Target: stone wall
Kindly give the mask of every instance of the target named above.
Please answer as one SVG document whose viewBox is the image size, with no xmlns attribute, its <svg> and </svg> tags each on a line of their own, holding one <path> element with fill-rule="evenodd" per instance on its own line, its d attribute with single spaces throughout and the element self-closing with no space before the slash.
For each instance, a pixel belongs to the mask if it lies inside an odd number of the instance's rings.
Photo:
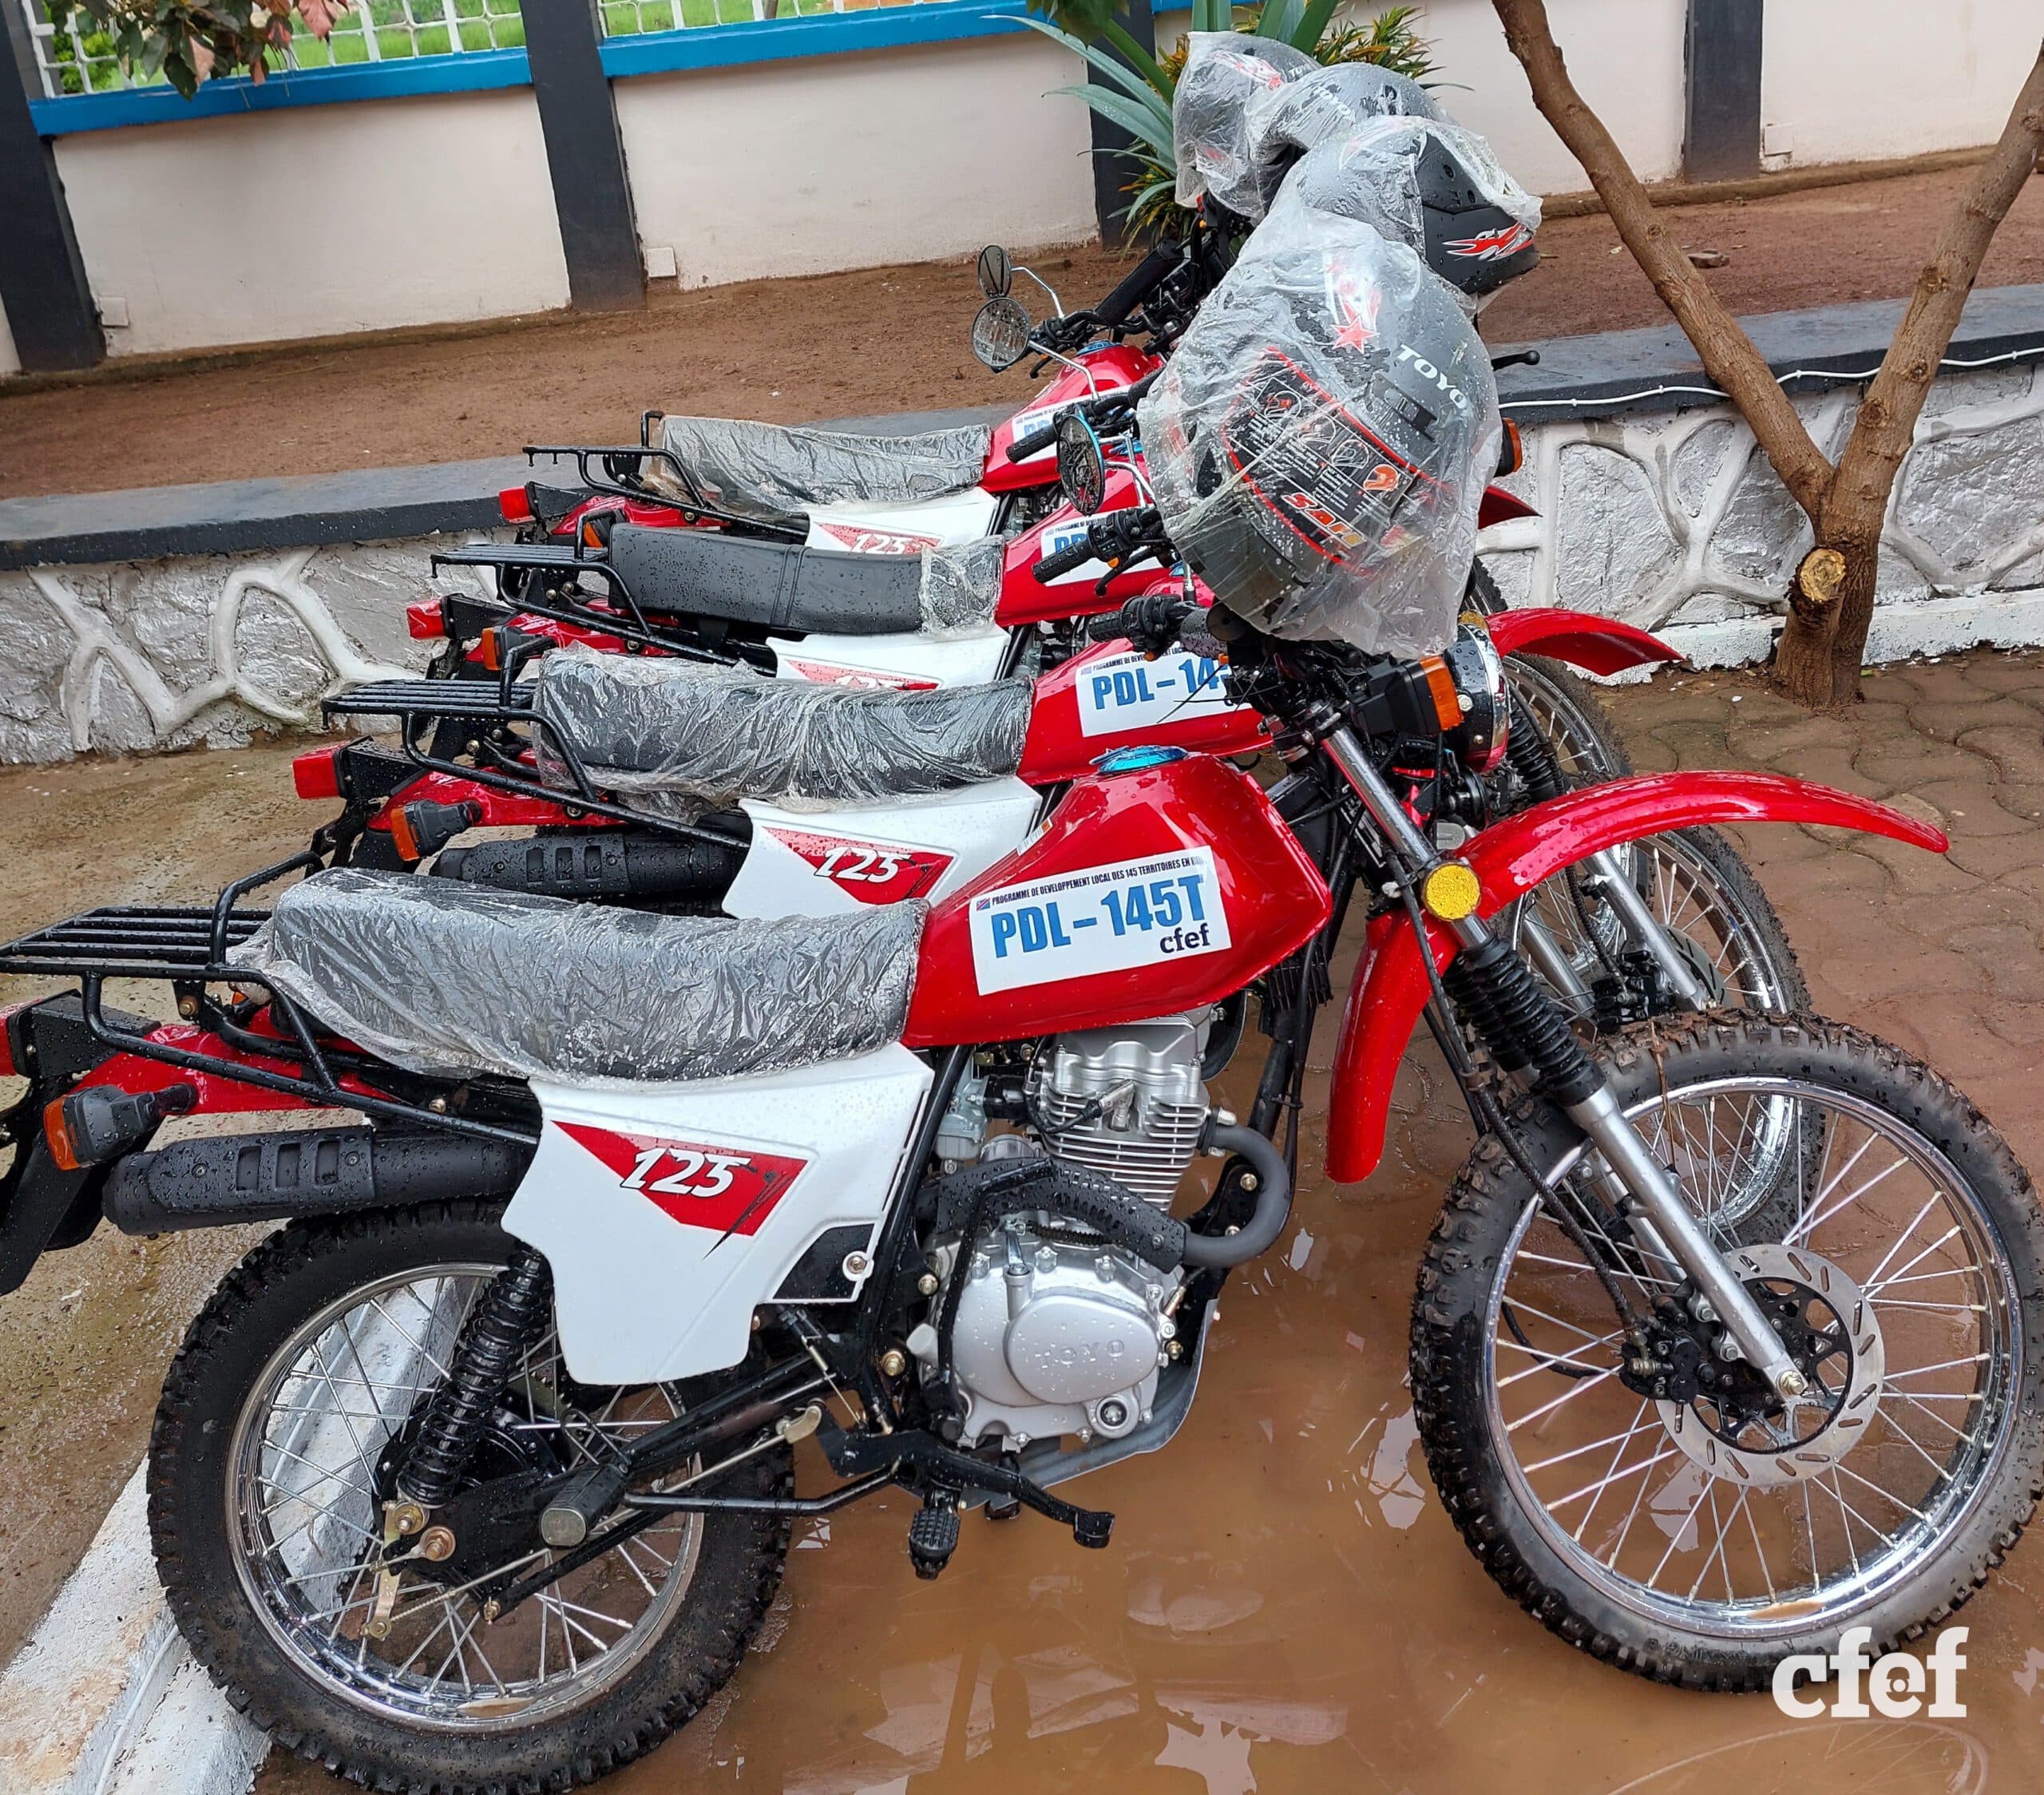
<svg viewBox="0 0 2044 1795">
<path fill-rule="evenodd" d="M 262 730 L 318 727 L 319 698 L 343 684 L 419 669 L 430 650 L 405 634 L 404 606 L 434 587 L 479 581 L 475 569 L 429 576 L 430 553 L 457 537 L 438 537 L 0 571 L 0 762 L 52 762 L 82 753 L 243 744 Z M 1766 658 L 1790 572 L 1810 542 L 1810 530 L 1729 408 L 1709 406 L 1526 426 L 1527 466 L 1509 483 L 1542 513 L 1487 532 L 1482 552 L 1511 603 L 1571 606 L 1658 629 L 1699 664 L 1737 664 Z M 1898 481 L 1884 553 L 1871 659 L 1889 659 L 1985 642 L 2044 642 L 2044 371 L 2024 363 L 1947 375 L 1935 387 Z M 1820 445 L 1835 454 L 1849 427 L 1859 389 L 1844 386 L 1797 400 Z"/>
<path fill-rule="evenodd" d="M 1729 406 L 1538 425 L 1523 423 L 1527 462 L 1509 485 L 1542 513 L 1487 531 L 1480 547 L 1509 602 L 1561 606 L 1612 616 L 1662 632 L 1699 664 L 1738 664 L 1767 657 L 1790 573 L 1813 540 L 1808 523 L 1756 449 L 1750 431 Z M 1935 386 L 1895 485 L 1885 536 L 1869 659 L 1884 660 L 1985 642 L 2012 644 L 2044 641 L 2044 369 L 2023 365 L 1947 374 Z M 1860 392 L 1846 386 L 1796 401 L 1817 444 L 1835 457 L 1849 431 Z"/>
<path fill-rule="evenodd" d="M 418 672 L 433 648 L 407 636 L 404 608 L 434 589 L 481 588 L 474 570 L 452 569 L 430 578 L 428 557 L 442 538 L 0 572 L 0 762 L 51 763 L 81 754 L 245 745 L 257 731 L 319 727 L 319 699 L 343 685 Z"/>
</svg>

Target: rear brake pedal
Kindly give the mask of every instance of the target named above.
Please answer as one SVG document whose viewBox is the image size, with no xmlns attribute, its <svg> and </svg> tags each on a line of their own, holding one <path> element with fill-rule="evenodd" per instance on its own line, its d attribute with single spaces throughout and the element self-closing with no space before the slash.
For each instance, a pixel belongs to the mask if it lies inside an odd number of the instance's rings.
<svg viewBox="0 0 2044 1795">
<path fill-rule="evenodd" d="M 933 1580 L 942 1572 L 955 1551 L 960 1538 L 961 1524 L 955 1497 L 949 1492 L 936 1492 L 929 1496 L 909 1524 L 908 1551 L 917 1576 L 923 1580 Z"/>
</svg>

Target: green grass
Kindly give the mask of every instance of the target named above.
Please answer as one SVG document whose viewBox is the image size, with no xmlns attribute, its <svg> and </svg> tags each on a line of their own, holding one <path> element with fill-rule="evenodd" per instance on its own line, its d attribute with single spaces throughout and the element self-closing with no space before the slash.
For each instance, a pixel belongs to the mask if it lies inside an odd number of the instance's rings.
<svg viewBox="0 0 2044 1795">
<path fill-rule="evenodd" d="M 525 32 L 515 0 L 454 0 L 453 32 L 441 17 L 408 30 L 402 0 L 359 0 L 323 42 L 295 21 L 291 57 L 299 69 L 368 64 L 372 33 L 379 61 L 524 47 Z M 684 28 L 749 22 L 755 17 L 751 0 L 605 0 L 601 7 L 607 35 L 621 37 Z M 82 62 L 75 41 L 63 34 L 50 42 L 61 92 L 69 94 L 114 90 L 122 85 L 113 65 L 111 40 L 97 32 L 84 38 Z M 777 17 L 813 16 L 832 12 L 830 0 L 779 0 Z M 848 8 L 899 0 L 845 0 Z M 146 82 L 131 80 L 132 85 L 160 85 L 160 75 Z M 421 13 L 437 13 L 438 9 L 422 6 Z"/>
</svg>

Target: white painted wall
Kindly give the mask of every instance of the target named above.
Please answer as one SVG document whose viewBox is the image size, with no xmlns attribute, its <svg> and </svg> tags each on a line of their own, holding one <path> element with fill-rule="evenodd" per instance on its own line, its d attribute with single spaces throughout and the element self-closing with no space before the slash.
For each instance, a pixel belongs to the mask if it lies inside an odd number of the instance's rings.
<svg viewBox="0 0 2044 1795">
<path fill-rule="evenodd" d="M 1769 149 L 1786 153 L 1773 166 L 1896 157 L 1990 143 L 1997 138 L 2044 34 L 2044 7 L 2030 0 L 1770 0 L 1765 14 L 1762 102 Z"/>
<path fill-rule="evenodd" d="M 272 340 L 529 312 L 565 306 L 567 279 L 536 105 L 529 89 L 315 106 L 80 133 L 57 140 L 57 157 L 94 296 L 126 299 L 131 325 L 107 333 L 113 355 Z"/>
<path fill-rule="evenodd" d="M 1076 241 L 1095 235 L 1088 117 L 1082 101 L 1047 93 L 1083 77 L 1079 60 L 1044 38 L 1019 34 L 938 45 L 624 80 L 612 85 L 643 244 L 675 248 L 681 282 L 689 286 L 877 265 L 968 252 L 994 239 L 1023 248 Z"/>
<path fill-rule="evenodd" d="M 1686 0 L 1548 0 L 1551 23 L 1576 85 L 1612 133 L 1637 173 L 1648 180 L 1672 179 L 1680 173 L 1685 108 L 1684 45 Z M 1589 180 L 1533 105 L 1524 72 L 1507 49 L 1491 0 L 1426 0 L 1418 24 L 1432 43 L 1438 66 L 1435 97 L 1457 121 L 1487 137 L 1506 165 L 1526 187 L 1543 195 L 1584 191 Z M 1771 0 L 1769 12 L 1815 6 L 1830 10 L 1833 0 Z"/>
</svg>

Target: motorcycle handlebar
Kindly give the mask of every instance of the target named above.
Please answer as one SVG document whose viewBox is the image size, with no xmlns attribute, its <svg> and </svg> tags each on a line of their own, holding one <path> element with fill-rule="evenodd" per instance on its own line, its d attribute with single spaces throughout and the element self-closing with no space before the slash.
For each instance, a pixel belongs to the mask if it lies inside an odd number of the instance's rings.
<svg viewBox="0 0 2044 1795">
<path fill-rule="evenodd" d="M 1043 557 L 1032 569 L 1033 577 L 1040 583 L 1047 584 L 1059 576 L 1072 570 L 1096 557 L 1091 525 L 1084 536 L 1064 549 Z"/>
<path fill-rule="evenodd" d="M 1077 402 L 1068 409 L 1097 422 L 1119 410 L 1130 409 L 1149 391 L 1157 376 L 1157 370 L 1126 386 Z M 1053 445 L 1064 413 L 1012 442 L 1006 453 L 1010 462 L 1020 462 Z"/>
<path fill-rule="evenodd" d="M 1110 328 L 1121 325 L 1178 265 L 1182 256 L 1178 246 L 1159 244 L 1153 246 L 1137 267 L 1095 308 L 1094 315 L 1101 324 Z"/>
</svg>

